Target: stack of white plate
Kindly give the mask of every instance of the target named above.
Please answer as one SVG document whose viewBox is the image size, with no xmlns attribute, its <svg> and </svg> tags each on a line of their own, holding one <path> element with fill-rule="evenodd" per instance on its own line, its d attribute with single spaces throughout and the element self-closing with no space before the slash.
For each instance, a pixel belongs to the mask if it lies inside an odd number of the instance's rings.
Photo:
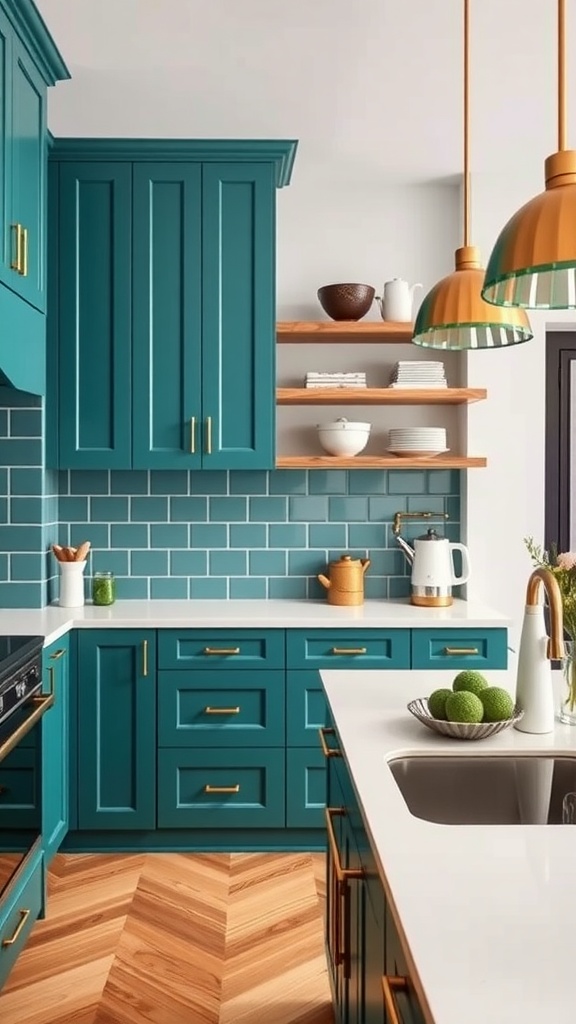
<svg viewBox="0 0 576 1024">
<path fill-rule="evenodd" d="M 400 457 L 432 457 L 448 451 L 446 444 L 446 429 L 434 427 L 408 427 L 406 428 L 394 428 L 389 430 L 389 444 L 388 451 Z"/>
</svg>

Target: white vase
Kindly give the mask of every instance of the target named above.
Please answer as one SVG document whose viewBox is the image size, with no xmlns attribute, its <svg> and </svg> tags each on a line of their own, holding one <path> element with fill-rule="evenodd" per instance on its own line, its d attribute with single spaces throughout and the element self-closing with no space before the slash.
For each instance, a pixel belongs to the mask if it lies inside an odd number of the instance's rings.
<svg viewBox="0 0 576 1024">
<path fill-rule="evenodd" d="M 60 562 L 60 588 L 59 605 L 63 607 L 77 607 L 85 605 L 84 586 L 84 571 L 87 563 L 84 559 L 83 561 L 65 562 Z"/>
</svg>

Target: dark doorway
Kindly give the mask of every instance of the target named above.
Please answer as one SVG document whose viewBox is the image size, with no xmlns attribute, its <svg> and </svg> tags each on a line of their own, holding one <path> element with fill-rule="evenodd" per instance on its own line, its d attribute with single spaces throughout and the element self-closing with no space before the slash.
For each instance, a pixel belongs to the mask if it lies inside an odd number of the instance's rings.
<svg viewBox="0 0 576 1024">
<path fill-rule="evenodd" d="M 576 536 L 572 537 L 572 523 L 576 522 L 576 444 L 572 440 L 576 435 L 576 332 L 548 332 L 546 336 L 546 381 L 545 460 L 545 528 L 544 547 L 548 550 L 551 543 L 556 543 L 559 551 L 570 551 L 572 543 L 576 549 Z"/>
</svg>

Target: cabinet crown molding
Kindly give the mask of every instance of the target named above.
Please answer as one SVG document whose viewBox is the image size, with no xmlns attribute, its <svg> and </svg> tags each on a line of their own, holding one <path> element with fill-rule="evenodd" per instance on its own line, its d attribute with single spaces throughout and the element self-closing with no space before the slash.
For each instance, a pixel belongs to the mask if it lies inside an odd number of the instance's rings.
<svg viewBox="0 0 576 1024">
<path fill-rule="evenodd" d="M 71 75 L 64 61 L 51 36 L 46 24 L 32 0 L 1 0 L 0 5 L 5 11 L 12 24 L 28 48 L 33 59 L 48 85 L 53 85 L 59 80 L 70 79 Z"/>
</svg>

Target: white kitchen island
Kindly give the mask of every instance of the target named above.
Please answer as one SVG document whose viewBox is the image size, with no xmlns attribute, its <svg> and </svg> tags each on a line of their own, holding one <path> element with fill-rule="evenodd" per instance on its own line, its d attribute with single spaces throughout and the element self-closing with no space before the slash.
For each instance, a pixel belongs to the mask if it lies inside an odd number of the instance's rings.
<svg viewBox="0 0 576 1024">
<path fill-rule="evenodd" d="M 480 756 L 506 752 L 576 755 L 576 728 L 559 724 L 554 734 L 542 736 L 529 735 L 510 729 L 481 742 L 456 741 L 433 734 L 407 712 L 406 701 L 452 683 L 453 673 L 442 671 L 351 671 L 323 670 L 321 676 L 381 877 L 400 922 L 425 1015 L 435 1024 L 572 1024 L 576 1017 L 576 827 L 548 825 L 441 825 L 412 816 L 386 762 L 411 753 L 474 755 Z M 515 682 L 512 673 L 492 670 L 486 673 L 492 685 L 504 686 L 514 694 Z"/>
</svg>

